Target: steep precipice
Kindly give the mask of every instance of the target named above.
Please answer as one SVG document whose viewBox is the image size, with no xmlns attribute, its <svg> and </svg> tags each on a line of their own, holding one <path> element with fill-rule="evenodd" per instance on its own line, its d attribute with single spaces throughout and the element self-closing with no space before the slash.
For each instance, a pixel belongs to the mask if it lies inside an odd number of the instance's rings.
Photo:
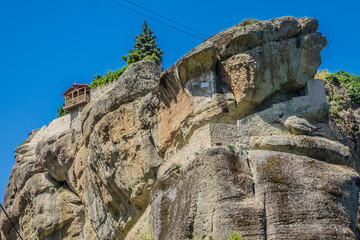
<svg viewBox="0 0 360 240">
<path fill-rule="evenodd" d="M 8 183 L 3 205 L 25 239 L 141 239 L 144 234 L 149 234 L 160 240 L 180 240 L 204 235 L 217 240 L 226 239 L 230 231 L 241 232 L 244 239 L 358 239 L 359 176 L 356 171 L 359 159 L 353 154 L 355 146 L 350 149 L 338 141 L 330 125 L 323 81 L 313 79 L 321 60 L 320 52 L 326 45 L 326 38 L 316 31 L 319 23 L 313 18 L 282 17 L 246 26 L 234 26 L 210 37 L 164 72 L 152 61 L 142 61 L 131 65 L 109 92 L 89 103 L 75 120 L 69 115 L 55 120 L 48 126 L 41 129 L 24 144 L 15 150 L 16 163 Z M 1 239 L 18 239 L 8 219 L 1 213 L 0 220 Z"/>
</svg>

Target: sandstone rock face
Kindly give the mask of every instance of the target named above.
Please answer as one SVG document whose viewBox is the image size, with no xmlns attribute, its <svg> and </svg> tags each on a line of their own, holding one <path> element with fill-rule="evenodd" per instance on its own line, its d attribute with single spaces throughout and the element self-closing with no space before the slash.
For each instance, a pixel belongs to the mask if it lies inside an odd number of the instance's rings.
<svg viewBox="0 0 360 240">
<path fill-rule="evenodd" d="M 358 235 L 358 231 L 356 228 L 356 217 L 358 205 L 359 179 L 359 175 L 352 169 L 338 165 L 333 165 L 307 157 L 292 154 L 269 151 L 250 151 L 248 156 L 250 163 L 253 167 L 255 182 L 255 192 L 264 203 L 266 214 L 266 239 L 357 239 Z"/>
<path fill-rule="evenodd" d="M 10 177 L 4 201 L 4 205 L 11 214 L 12 221 L 16 223 L 21 234 L 32 239 L 124 239 L 127 233 L 147 208 L 149 193 L 155 181 L 158 167 L 164 161 L 159 156 L 153 142 L 150 129 L 146 129 L 141 121 L 142 115 L 140 108 L 146 100 L 145 96 L 156 89 L 160 71 L 156 64 L 147 61 L 134 64 L 123 74 L 113 89 L 104 96 L 92 102 L 83 110 L 75 129 L 71 129 L 69 115 L 55 121 L 48 127 L 44 127 L 32 138 L 30 142 L 21 146 L 16 149 L 16 158 L 17 162 Z M 1 228 L 3 239 L 16 239 L 16 234 L 9 221 L 2 214 L 1 221 Z"/>
<path fill-rule="evenodd" d="M 181 239 L 204 236 L 216 239 L 224 239 L 229 237 L 229 232 L 235 229 L 241 233 L 244 239 L 357 239 L 356 218 L 359 187 L 359 175 L 352 169 L 337 165 L 330 164 L 304 156 L 293 154 L 273 151 L 253 150 L 246 154 L 240 150 L 217 147 L 205 151 L 198 156 L 188 168 L 173 171 L 158 182 L 152 193 L 151 206 L 153 210 L 154 232 L 155 239 Z"/>
<path fill-rule="evenodd" d="M 230 149 L 217 147 L 219 148 L 208 149 L 199 155 L 187 168 L 175 170 L 161 179 L 152 192 L 151 207 L 153 209 L 154 235 L 155 239 L 183 239 L 203 236 L 208 237 L 212 236 L 215 239 L 225 239 L 230 231 L 241 228 L 244 237 L 251 237 L 251 239 L 264 238 L 266 221 L 263 209 L 263 202 L 256 199 L 253 190 L 252 178 L 248 167 L 247 158 L 244 153 L 240 152 L 236 153 Z"/>
<path fill-rule="evenodd" d="M 157 126 L 158 132 L 157 141 L 160 150 L 164 151 L 172 146 L 182 145 L 178 142 L 187 139 L 194 129 L 210 121 L 233 123 L 234 119 L 245 116 L 266 99 L 276 92 L 290 91 L 299 89 L 304 86 L 309 79 L 313 78 L 321 62 L 320 51 L 326 44 L 326 39 L 322 34 L 316 33 L 318 25 L 317 20 L 310 18 L 302 18 L 285 17 L 261 22 L 245 27 L 233 27 L 225 30 L 209 38 L 202 44 L 191 51 L 163 73 L 159 81 L 160 101 L 160 107 L 158 111 L 158 122 Z"/>
<path fill-rule="evenodd" d="M 66 182 L 58 182 L 53 178 L 43 164 L 43 160 L 37 152 L 37 147 L 42 144 L 47 146 L 43 148 L 50 152 L 46 156 L 54 155 L 53 164 L 57 164 L 62 160 L 67 161 L 62 154 L 64 145 L 62 143 L 67 131 L 63 132 L 61 131 L 68 128 L 70 121 L 69 115 L 52 122 L 49 127 L 44 127 L 27 143 L 15 149 L 16 163 L 12 171 L 7 187 L 4 199 L 3 205 L 6 209 L 11 219 L 16 225 L 24 239 L 81 239 L 91 232 L 85 233 L 85 222 L 84 209 L 78 196 L 67 186 Z M 1 217 L 1 231 L 3 239 L 18 239 L 17 235 L 10 222 L 2 212 Z M 60 161 L 56 160 L 59 157 Z"/>
<path fill-rule="evenodd" d="M 321 62 L 320 51 L 326 44 L 325 36 L 316 32 L 319 23 L 313 18 L 282 17 L 242 27 L 234 26 L 210 37 L 164 72 L 152 61 L 142 61 L 132 64 L 118 80 L 90 102 L 71 123 L 69 115 L 55 120 L 48 126 L 43 127 L 21 146 L 15 149 L 16 162 L 9 179 L 3 204 L 24 239 L 101 239 L 138 240 L 146 237 L 158 240 L 180 240 L 204 236 L 208 239 L 221 240 L 228 238 L 232 230 L 242 234 L 244 239 L 359 239 L 359 171 L 358 132 L 354 133 L 358 114 L 355 110 L 343 117 L 352 127 L 338 132 L 329 116 L 329 105 L 326 101 L 323 81 L 312 78 Z M 0 214 L 0 239 L 17 239 L 16 233 L 6 215 Z"/>
<path fill-rule="evenodd" d="M 127 71 L 121 76 L 117 84 L 108 94 L 85 107 L 81 120 L 82 131 L 85 141 L 82 151 L 86 156 L 80 157 L 79 162 L 84 167 L 84 179 L 79 183 L 75 181 L 83 176 L 81 172 L 72 171 L 74 181 L 70 181 L 70 185 L 82 193 L 89 216 L 100 239 L 123 239 L 132 226 L 146 209 L 148 202 L 148 195 L 154 183 L 158 167 L 163 161 L 159 156 L 153 142 L 150 129 L 141 129 L 142 124 L 138 114 L 144 97 L 156 88 L 158 78 L 160 74 L 159 68 L 154 63 L 145 61 L 131 65 Z"/>
</svg>

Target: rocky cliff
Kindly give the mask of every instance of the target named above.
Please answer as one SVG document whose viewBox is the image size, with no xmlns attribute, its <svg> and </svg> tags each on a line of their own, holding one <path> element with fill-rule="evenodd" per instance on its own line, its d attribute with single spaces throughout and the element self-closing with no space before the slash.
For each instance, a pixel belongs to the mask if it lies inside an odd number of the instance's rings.
<svg viewBox="0 0 360 240">
<path fill-rule="evenodd" d="M 131 65 L 112 88 L 103 96 L 88 103 L 75 120 L 69 115 L 55 120 L 48 126 L 41 129 L 24 144 L 15 149 L 16 162 L 8 182 L 3 204 L 11 219 L 24 239 L 115 239 L 138 240 L 151 236 L 159 240 L 179 240 L 203 236 L 207 239 L 224 240 L 232 230 L 241 233 L 244 239 L 359 239 L 359 149 L 359 127 L 347 128 L 347 124 L 336 124 L 329 114 L 323 81 L 313 79 L 321 61 L 320 52 L 326 45 L 325 36 L 316 32 L 319 23 L 313 18 L 282 17 L 245 26 L 234 26 L 207 39 L 164 72 L 152 61 L 142 61 Z M 2 213 L 0 217 L 0 239 L 19 239 L 10 221 Z M 360 118 L 356 109 L 343 116 L 357 126 Z M 326 94 L 332 96 L 326 84 Z"/>
</svg>

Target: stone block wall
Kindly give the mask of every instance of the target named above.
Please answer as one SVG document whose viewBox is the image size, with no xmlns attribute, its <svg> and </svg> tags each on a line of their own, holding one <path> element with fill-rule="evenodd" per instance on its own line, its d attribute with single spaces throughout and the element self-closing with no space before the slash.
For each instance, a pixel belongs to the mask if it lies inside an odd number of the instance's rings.
<svg viewBox="0 0 360 240">
<path fill-rule="evenodd" d="M 90 97 L 91 101 L 92 101 L 99 98 L 104 95 L 108 92 L 116 85 L 117 81 L 114 81 L 108 84 L 99 86 L 91 89 Z"/>
<path fill-rule="evenodd" d="M 326 103 L 326 93 L 324 89 L 324 84 L 323 80 L 319 79 L 310 79 L 307 83 L 305 90 L 305 94 L 309 96 L 314 105 L 320 105 L 324 103 Z"/>
</svg>

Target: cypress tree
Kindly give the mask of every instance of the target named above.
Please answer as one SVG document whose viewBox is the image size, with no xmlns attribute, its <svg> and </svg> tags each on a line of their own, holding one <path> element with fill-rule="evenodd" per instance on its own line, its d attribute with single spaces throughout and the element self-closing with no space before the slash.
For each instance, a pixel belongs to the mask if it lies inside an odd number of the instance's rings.
<svg viewBox="0 0 360 240">
<path fill-rule="evenodd" d="M 127 63 L 129 65 L 134 62 L 139 61 L 145 59 L 152 59 L 156 64 L 161 65 L 163 58 L 163 53 L 164 53 L 159 47 L 155 40 L 158 37 L 154 35 L 150 28 L 147 24 L 146 20 L 144 20 L 141 33 L 135 37 L 135 43 L 134 48 L 129 51 L 131 53 L 126 56 L 123 56 L 123 58 Z"/>
</svg>

